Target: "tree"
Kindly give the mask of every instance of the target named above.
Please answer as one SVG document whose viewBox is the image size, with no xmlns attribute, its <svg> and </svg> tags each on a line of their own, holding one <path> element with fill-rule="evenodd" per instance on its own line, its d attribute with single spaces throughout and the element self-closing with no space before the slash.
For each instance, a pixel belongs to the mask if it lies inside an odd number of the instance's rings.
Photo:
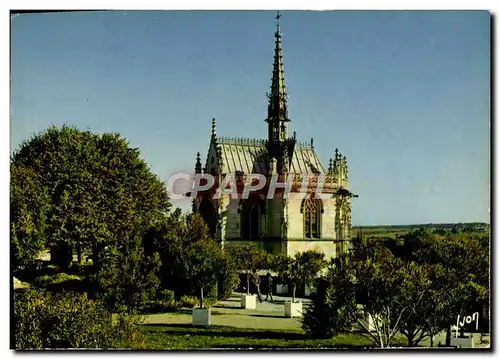
<svg viewBox="0 0 500 359">
<path fill-rule="evenodd" d="M 160 264 L 160 259 L 158 254 L 151 256 L 146 256 L 141 245 L 141 240 L 138 236 L 135 246 L 128 246 L 123 248 L 119 248 L 112 246 L 107 247 L 100 252 L 96 264 L 96 271 L 92 276 L 92 280 L 96 285 L 97 297 L 106 304 L 108 309 L 117 312 L 125 312 L 130 314 L 139 309 L 144 307 L 148 301 L 154 298 L 159 288 L 160 282 L 158 275 Z"/>
<path fill-rule="evenodd" d="M 20 167 L 11 163 L 10 170 L 11 179 L 10 182 L 10 200 L 11 232 L 11 264 L 14 268 L 18 268 L 27 264 L 31 261 L 35 259 L 46 246 L 46 217 L 48 206 L 48 197 L 46 189 L 40 182 L 37 175 L 32 169 Z"/>
<path fill-rule="evenodd" d="M 247 286 L 247 295 L 250 295 L 250 279 L 253 272 L 258 269 L 264 269 L 267 265 L 267 252 L 253 246 L 243 245 L 238 245 L 231 248 L 230 253 L 230 257 L 233 262 L 235 268 L 244 272 L 246 276 Z"/>
<path fill-rule="evenodd" d="M 223 275 L 225 270 L 225 263 L 226 259 L 224 253 L 218 243 L 211 239 L 203 239 L 198 241 L 190 243 L 186 248 L 181 251 L 181 261 L 183 265 L 185 275 L 185 279 L 197 293 L 199 298 L 200 308 L 204 308 L 204 290 L 215 286 Z"/>
<path fill-rule="evenodd" d="M 206 223 L 198 213 L 183 215 L 180 210 L 175 210 L 162 222 L 151 228 L 145 235 L 145 247 L 149 256 L 158 253 L 161 263 L 159 274 L 161 290 L 172 290 L 178 300 L 185 295 L 196 295 L 202 301 L 211 294 L 222 299 L 231 294 L 235 286 L 235 270 L 232 263 L 224 253 L 219 245 L 211 239 Z"/>
<path fill-rule="evenodd" d="M 311 304 L 306 310 L 302 319 L 302 326 L 305 332 L 309 335 L 316 338 L 330 338 L 337 334 L 349 332 L 358 312 L 354 312 L 349 315 L 348 311 L 356 307 L 356 292 L 353 284 L 354 278 L 354 272 L 348 257 L 340 257 L 330 262 L 327 272 L 324 277 L 319 278 L 317 283 L 316 292 L 312 294 Z"/>
<path fill-rule="evenodd" d="M 297 285 L 301 281 L 310 286 L 312 286 L 315 279 L 326 264 L 323 253 L 312 250 L 303 252 L 299 252 L 292 258 L 285 255 L 278 255 L 274 262 L 274 268 L 283 282 L 289 283 L 292 287 L 292 301 L 295 302 L 295 296 Z"/>
<path fill-rule="evenodd" d="M 488 305 L 489 299 L 489 248 L 480 241 L 466 235 L 441 236 L 422 232 L 412 232 L 406 236 L 406 243 L 412 244 L 408 248 L 407 259 L 429 267 L 431 285 L 426 299 L 418 310 L 426 320 L 416 326 L 424 334 L 423 338 L 430 336 L 444 329 L 447 329 L 447 343 L 449 346 L 451 336 L 450 325 L 455 322 L 458 314 L 464 314 L 470 311 L 476 311 L 484 305 Z"/>
<path fill-rule="evenodd" d="M 201 241 L 206 241 L 209 239 L 208 230 L 203 220 L 199 214 L 195 214 L 183 215 L 180 210 L 175 210 L 165 218 L 164 222 L 160 222 L 154 227 L 150 228 L 146 234 L 144 239 L 146 251 L 150 257 L 158 252 L 161 263 L 159 272 L 159 276 L 161 283 L 161 289 L 174 291 L 176 299 L 180 299 L 183 295 L 191 295 L 194 289 L 191 284 L 186 280 L 186 276 L 184 258 L 187 248 L 194 243 Z"/>
<path fill-rule="evenodd" d="M 398 271 L 399 283 L 398 296 L 389 307 L 390 312 L 395 313 L 402 313 L 400 318 L 393 317 L 388 319 L 393 327 L 397 326 L 399 332 L 407 338 L 407 345 L 410 347 L 416 346 L 419 342 L 436 332 L 437 311 L 443 303 L 437 301 L 436 293 L 432 289 L 433 283 L 431 269 L 428 265 L 421 265 L 414 262 L 403 262 Z"/>
<path fill-rule="evenodd" d="M 394 257 L 389 250 L 380 245 L 377 246 L 373 243 L 368 246 L 359 248 L 357 252 L 352 253 L 350 262 L 353 266 L 354 275 L 351 279 L 357 294 L 356 307 L 352 307 L 353 303 L 347 303 L 351 306 L 347 311 L 348 315 L 352 315 L 352 319 L 364 330 L 365 335 L 371 338 L 375 345 L 382 348 L 390 346 L 399 329 L 400 322 L 412 314 L 402 300 L 401 286 L 405 279 L 403 266 L 403 262 L 399 259 Z M 368 320 L 372 323 L 376 333 L 371 332 Z M 398 303 L 397 310 L 394 310 L 394 303 Z M 418 300 L 416 297 L 411 299 Z"/>
<path fill-rule="evenodd" d="M 117 134 L 105 134 L 101 135 L 65 126 L 61 128 L 52 127 L 22 143 L 19 149 L 13 153 L 11 163 L 21 171 L 30 171 L 37 174 L 40 194 L 35 195 L 35 199 L 43 197 L 42 191 L 47 191 L 46 225 L 43 229 L 43 236 L 48 239 L 47 245 L 55 249 L 53 259 L 60 259 L 60 265 L 64 268 L 68 267 L 72 257 L 71 249 L 75 247 L 80 254 L 85 249 L 91 249 L 97 257 L 100 250 L 109 245 L 120 246 L 129 241 L 134 241 L 134 236 L 165 215 L 170 206 L 164 186 L 141 158 L 138 150 L 129 147 L 128 143 Z M 12 205 L 19 208 L 30 208 L 27 196 L 17 197 Z M 20 214 L 16 211 L 11 219 L 11 223 L 20 223 Z M 38 216 L 34 211 L 30 217 L 34 218 Z"/>
<path fill-rule="evenodd" d="M 329 336 L 350 330 L 353 325 L 357 324 L 376 346 L 382 347 L 390 346 L 402 323 L 414 314 L 410 309 L 410 304 L 419 301 L 418 297 L 407 298 L 403 296 L 416 293 L 403 290 L 403 283 L 414 278 L 409 278 L 402 260 L 394 257 L 390 251 L 379 243 L 375 242 L 360 246 L 348 255 L 334 260 L 330 264 L 325 280 L 320 280 L 317 293 L 313 298 L 312 306 L 306 313 L 303 324 L 308 333 L 321 336 Z M 373 326 L 373 332 L 369 326 Z"/>
</svg>

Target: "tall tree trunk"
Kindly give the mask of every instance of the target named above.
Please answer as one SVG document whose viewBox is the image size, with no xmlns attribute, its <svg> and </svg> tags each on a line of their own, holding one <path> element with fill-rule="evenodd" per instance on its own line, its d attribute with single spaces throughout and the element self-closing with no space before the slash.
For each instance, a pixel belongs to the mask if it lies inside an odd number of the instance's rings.
<svg viewBox="0 0 500 359">
<path fill-rule="evenodd" d="M 380 348 L 384 348 L 385 347 L 384 338 L 383 334 L 378 331 L 377 331 L 379 338 L 379 346 Z"/>
<path fill-rule="evenodd" d="M 431 331 L 430 333 L 430 347 L 433 347 L 434 345 L 434 335 Z"/>
<path fill-rule="evenodd" d="M 199 296 L 200 302 L 200 308 L 204 309 L 203 308 L 203 288 L 200 288 L 200 298 Z"/>
<path fill-rule="evenodd" d="M 293 283 L 292 286 L 292 303 L 295 303 L 295 299 L 296 287 L 296 283 Z"/>
<path fill-rule="evenodd" d="M 446 346 L 451 346 L 451 328 L 449 325 L 446 330 Z"/>
<path fill-rule="evenodd" d="M 250 295 L 250 276 L 251 275 L 247 274 L 247 295 Z"/>
<path fill-rule="evenodd" d="M 77 254 L 77 258 L 78 264 L 80 264 L 81 265 L 83 261 L 82 252 L 81 244 L 77 244 L 76 246 Z"/>
<path fill-rule="evenodd" d="M 407 337 L 408 343 L 407 342 L 408 347 L 413 347 L 414 345 L 414 341 L 413 343 L 414 338 L 414 334 L 413 332 L 409 332 Z"/>
</svg>

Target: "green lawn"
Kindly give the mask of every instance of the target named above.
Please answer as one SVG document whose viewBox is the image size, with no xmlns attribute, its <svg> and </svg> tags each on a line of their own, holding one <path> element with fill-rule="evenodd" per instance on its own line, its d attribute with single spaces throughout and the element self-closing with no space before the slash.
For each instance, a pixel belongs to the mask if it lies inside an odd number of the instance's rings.
<svg viewBox="0 0 500 359">
<path fill-rule="evenodd" d="M 348 334 L 336 336 L 332 339 L 310 339 L 304 334 L 296 330 L 281 330 L 247 329 L 230 327 L 214 326 L 207 328 L 197 328 L 187 324 L 171 324 L 167 325 L 155 324 L 146 324 L 148 348 L 155 349 L 188 350 L 193 349 L 263 349 L 296 348 L 304 349 L 311 348 L 366 348 L 372 345 L 370 340 L 361 334 Z"/>
<path fill-rule="evenodd" d="M 232 308 L 212 307 L 211 322 L 213 326 L 220 327 L 225 326 L 235 328 L 246 329 L 279 330 L 301 332 L 301 321 L 297 318 L 286 318 L 281 311 L 248 310 L 237 308 Z M 175 313 L 152 314 L 145 317 L 145 324 L 164 325 L 182 325 L 189 326 L 192 322 L 192 310 L 188 309 L 183 309 Z"/>
<path fill-rule="evenodd" d="M 147 331 L 147 343 L 149 348 L 156 349 L 188 350 L 193 349 L 220 349 L 253 348 L 257 349 L 270 348 L 298 348 L 302 349 L 311 348 L 366 348 L 372 346 L 371 340 L 364 335 L 355 333 L 339 335 L 331 339 L 311 339 L 302 331 L 300 318 L 285 318 L 280 305 L 265 303 L 259 304 L 257 310 L 249 310 L 217 306 L 212 308 L 211 322 L 212 326 L 208 328 L 194 327 L 190 324 L 192 320 L 191 310 L 186 309 L 173 313 L 154 314 L 146 316 L 144 325 Z M 395 344 L 404 344 L 402 337 Z"/>
</svg>

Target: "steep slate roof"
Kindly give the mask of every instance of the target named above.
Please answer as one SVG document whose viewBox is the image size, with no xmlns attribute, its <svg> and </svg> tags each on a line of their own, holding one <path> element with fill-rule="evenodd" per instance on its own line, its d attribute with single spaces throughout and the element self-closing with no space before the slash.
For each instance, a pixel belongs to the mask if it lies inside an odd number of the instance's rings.
<svg viewBox="0 0 500 359">
<path fill-rule="evenodd" d="M 223 164 L 222 173 L 234 173 L 237 171 L 242 171 L 246 174 L 255 173 L 267 174 L 267 169 L 268 161 L 267 156 L 266 141 L 262 140 L 246 139 L 234 139 L 218 138 L 217 143 L 221 150 Z M 322 173 L 326 173 L 313 147 L 304 143 L 300 143 L 295 146 L 291 164 L 290 173 L 299 174 Z"/>
</svg>

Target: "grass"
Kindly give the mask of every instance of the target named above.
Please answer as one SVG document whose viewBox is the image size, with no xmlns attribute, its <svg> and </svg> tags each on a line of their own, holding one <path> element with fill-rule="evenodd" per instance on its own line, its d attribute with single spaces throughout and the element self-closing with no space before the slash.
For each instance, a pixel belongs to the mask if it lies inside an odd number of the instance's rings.
<svg viewBox="0 0 500 359">
<path fill-rule="evenodd" d="M 371 340 L 362 334 L 343 334 L 330 339 L 311 339 L 298 330 L 285 330 L 247 329 L 222 326 L 214 326 L 207 328 L 194 327 L 188 324 L 171 324 L 167 325 L 157 324 L 146 324 L 148 348 L 153 349 L 188 350 L 193 349 L 203 350 L 208 349 L 293 349 L 360 348 L 367 348 L 372 346 Z"/>
<path fill-rule="evenodd" d="M 280 330 L 301 332 L 301 324 L 299 319 L 295 318 L 285 318 L 281 312 L 265 312 L 257 310 L 247 310 L 234 308 L 226 308 L 212 307 L 211 323 L 216 327 L 226 326 L 234 328 L 245 329 Z M 157 314 L 153 314 L 145 316 L 145 324 L 158 325 L 183 325 L 190 326 L 192 321 L 192 310 L 184 308 L 176 312 Z"/>
<path fill-rule="evenodd" d="M 283 317 L 282 309 L 273 309 L 269 306 L 254 310 L 249 310 L 233 307 L 222 307 L 218 305 L 212 308 L 211 327 L 205 328 L 192 326 L 192 310 L 182 309 L 178 312 L 149 315 L 145 317 L 145 326 L 147 333 L 147 346 L 151 349 L 188 350 L 221 349 L 274 349 L 341 348 L 367 348 L 373 346 L 372 341 L 367 336 L 357 333 L 342 334 L 330 339 L 311 339 L 302 331 L 300 319 Z M 404 345 L 404 339 L 399 337 L 393 345 Z"/>
</svg>

